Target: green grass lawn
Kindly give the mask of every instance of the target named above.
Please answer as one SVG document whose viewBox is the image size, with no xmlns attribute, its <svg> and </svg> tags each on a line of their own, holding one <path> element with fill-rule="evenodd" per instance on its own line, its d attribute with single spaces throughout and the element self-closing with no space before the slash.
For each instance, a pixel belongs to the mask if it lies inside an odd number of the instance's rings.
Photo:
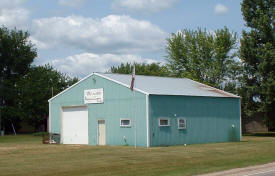
<svg viewBox="0 0 275 176">
<path fill-rule="evenodd" d="M 173 176 L 182 175 L 191 175 L 229 169 L 234 168 L 267 163 L 275 160 L 275 137 L 266 137 L 244 136 L 242 142 L 228 143 L 202 144 L 189 145 L 185 147 L 181 146 L 146 148 L 139 148 L 135 149 L 129 146 L 109 146 L 103 147 L 79 145 L 50 145 L 41 143 L 41 137 L 26 135 L 20 135 L 16 136 L 8 136 L 0 137 L 0 176 L 21 175 L 34 176 L 55 175 L 62 176 L 66 175 L 75 176 L 106 175 L 118 176 L 135 175 L 154 175 L 158 176 L 165 175 Z"/>
</svg>

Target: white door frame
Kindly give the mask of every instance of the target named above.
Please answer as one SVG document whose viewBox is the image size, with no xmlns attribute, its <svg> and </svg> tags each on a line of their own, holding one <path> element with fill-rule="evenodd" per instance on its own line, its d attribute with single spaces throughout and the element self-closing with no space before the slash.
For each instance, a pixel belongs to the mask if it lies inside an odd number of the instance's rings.
<svg viewBox="0 0 275 176">
<path fill-rule="evenodd" d="M 87 108 L 88 112 L 88 125 L 87 123 L 88 127 L 88 144 L 89 142 L 89 113 L 88 106 L 86 105 L 74 105 L 70 106 L 62 106 L 60 109 L 60 115 L 61 119 L 59 120 L 61 120 L 60 131 L 60 143 L 64 144 L 63 139 L 64 141 L 63 136 L 63 124 L 64 120 L 63 122 L 64 118 L 63 109 L 70 108 L 76 108 L 80 107 L 78 108 L 84 107 L 82 108 Z"/>
<path fill-rule="evenodd" d="M 98 119 L 97 122 L 97 145 L 99 145 L 99 121 L 104 121 L 105 128 L 105 146 L 106 144 L 106 140 L 107 136 L 106 135 L 107 135 L 106 130 L 106 120 L 104 119 Z"/>
</svg>

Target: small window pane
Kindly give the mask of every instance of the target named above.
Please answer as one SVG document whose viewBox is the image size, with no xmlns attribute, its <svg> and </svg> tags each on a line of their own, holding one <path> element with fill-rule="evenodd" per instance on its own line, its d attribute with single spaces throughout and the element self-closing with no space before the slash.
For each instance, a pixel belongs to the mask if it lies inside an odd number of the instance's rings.
<svg viewBox="0 0 275 176">
<path fill-rule="evenodd" d="M 125 126 L 126 124 L 127 126 L 130 125 L 130 120 L 121 120 L 121 125 Z"/>
<path fill-rule="evenodd" d="M 131 120 L 129 119 L 121 119 L 120 122 L 120 126 L 125 127 L 130 127 L 131 125 Z"/>
<path fill-rule="evenodd" d="M 186 129 L 186 119 L 182 118 L 179 118 L 178 121 L 178 129 Z"/>
<path fill-rule="evenodd" d="M 169 126 L 170 124 L 169 119 L 159 119 L 159 126 Z"/>
<path fill-rule="evenodd" d="M 160 120 L 160 125 L 164 126 L 162 125 L 168 125 L 168 120 Z"/>
</svg>

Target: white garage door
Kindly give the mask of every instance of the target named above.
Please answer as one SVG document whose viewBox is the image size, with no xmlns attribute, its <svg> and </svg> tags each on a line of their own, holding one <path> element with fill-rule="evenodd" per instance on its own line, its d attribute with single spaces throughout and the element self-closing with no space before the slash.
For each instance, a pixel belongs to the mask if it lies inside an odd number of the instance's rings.
<svg viewBox="0 0 275 176">
<path fill-rule="evenodd" d="M 88 144 L 88 112 L 87 107 L 71 107 L 67 108 L 63 108 L 62 119 L 62 136 L 63 144 Z"/>
</svg>

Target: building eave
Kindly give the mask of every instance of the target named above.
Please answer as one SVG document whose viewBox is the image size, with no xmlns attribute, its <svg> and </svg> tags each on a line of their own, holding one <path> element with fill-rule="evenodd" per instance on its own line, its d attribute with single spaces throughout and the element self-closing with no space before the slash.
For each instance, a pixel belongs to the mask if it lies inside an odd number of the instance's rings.
<svg viewBox="0 0 275 176">
<path fill-rule="evenodd" d="M 51 101 L 60 95 L 66 92 L 72 88 L 79 84 L 93 75 L 95 75 L 111 81 L 116 83 L 125 87 L 130 88 L 130 86 L 121 82 L 118 81 L 102 75 L 98 73 L 93 73 L 85 77 L 76 83 L 66 89 L 54 96 L 47 101 L 49 102 Z M 135 91 L 140 92 L 146 95 L 148 95 L 150 94 L 142 90 L 135 88 L 132 89 Z"/>
</svg>

